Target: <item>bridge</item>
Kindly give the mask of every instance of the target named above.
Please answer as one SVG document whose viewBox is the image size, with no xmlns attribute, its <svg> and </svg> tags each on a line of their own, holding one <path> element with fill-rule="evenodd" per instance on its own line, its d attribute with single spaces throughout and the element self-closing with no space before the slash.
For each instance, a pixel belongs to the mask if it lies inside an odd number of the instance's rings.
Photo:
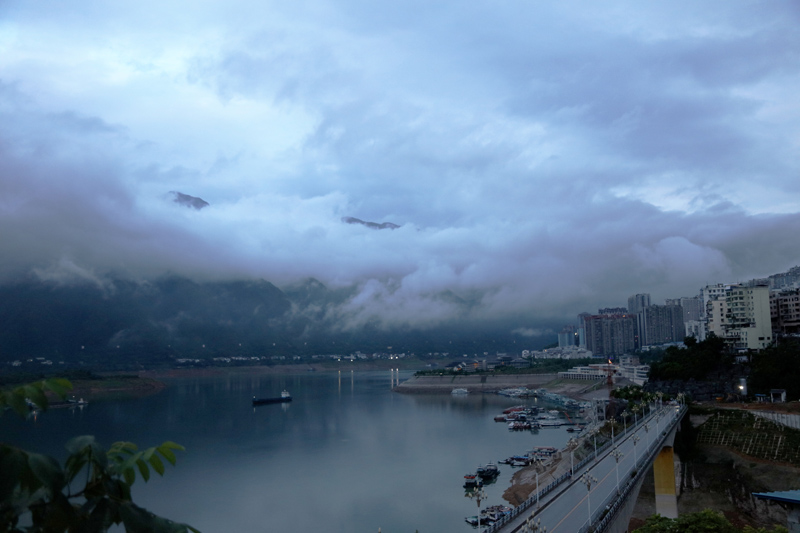
<svg viewBox="0 0 800 533">
<path fill-rule="evenodd" d="M 645 474 L 652 464 L 655 476 L 656 508 L 658 513 L 669 518 L 677 518 L 677 501 L 672 447 L 676 430 L 686 411 L 683 405 L 658 405 L 620 435 L 605 444 L 550 484 L 540 489 L 501 520 L 484 529 L 485 533 L 528 533 L 537 532 L 558 533 L 621 533 L 626 532 Z"/>
</svg>

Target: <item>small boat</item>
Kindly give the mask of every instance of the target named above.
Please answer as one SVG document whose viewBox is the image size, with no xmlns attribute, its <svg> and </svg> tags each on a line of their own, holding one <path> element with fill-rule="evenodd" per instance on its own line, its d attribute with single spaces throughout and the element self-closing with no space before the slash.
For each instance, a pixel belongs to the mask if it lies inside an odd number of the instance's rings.
<svg viewBox="0 0 800 533">
<path fill-rule="evenodd" d="M 269 404 L 291 402 L 292 398 L 288 391 L 285 390 L 281 392 L 280 397 L 263 398 L 259 398 L 253 397 L 252 404 L 253 406 Z"/>
<path fill-rule="evenodd" d="M 483 479 L 493 479 L 499 475 L 499 469 L 495 463 L 490 462 L 483 466 L 479 466 L 477 469 L 477 476 Z"/>
<path fill-rule="evenodd" d="M 545 427 L 559 427 L 563 424 L 559 421 L 555 420 L 539 420 L 539 425 L 544 428 Z"/>
<path fill-rule="evenodd" d="M 464 388 L 454 388 L 451 392 L 452 395 L 466 395 L 469 393 L 468 389 Z"/>
<path fill-rule="evenodd" d="M 484 486 L 483 485 L 483 481 L 475 474 L 469 474 L 464 476 L 464 483 L 463 487 L 467 489 L 472 489 Z"/>
</svg>

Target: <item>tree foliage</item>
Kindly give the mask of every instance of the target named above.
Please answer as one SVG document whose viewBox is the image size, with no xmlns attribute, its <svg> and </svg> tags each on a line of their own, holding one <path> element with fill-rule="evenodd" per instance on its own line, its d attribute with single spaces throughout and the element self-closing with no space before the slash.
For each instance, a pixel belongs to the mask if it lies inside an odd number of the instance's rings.
<svg viewBox="0 0 800 533">
<path fill-rule="evenodd" d="M 771 346 L 757 354 L 753 355 L 751 359 L 751 372 L 749 383 L 750 393 L 769 393 L 771 388 L 786 389 L 789 398 L 800 398 L 800 343 L 796 340 L 786 340 L 775 346 Z"/>
<path fill-rule="evenodd" d="M 730 523 L 723 514 L 709 509 L 706 509 L 700 512 L 685 514 L 674 519 L 666 518 L 660 515 L 654 515 L 648 518 L 644 526 L 637 529 L 637 533 L 788 533 L 787 529 L 781 526 L 776 526 L 771 530 L 760 528 L 756 529 L 748 526 L 741 530 Z"/>
<path fill-rule="evenodd" d="M 731 364 L 733 360 L 732 355 L 726 352 L 724 339 L 715 336 L 711 333 L 706 340 L 699 342 L 691 342 L 685 343 L 687 347 L 682 349 L 673 346 L 666 349 L 661 360 L 651 364 L 649 375 L 650 381 L 667 380 L 687 380 L 691 379 L 702 380 L 713 371 Z"/>
<path fill-rule="evenodd" d="M 131 442 L 116 442 L 107 450 L 100 446 L 92 436 L 78 436 L 67 442 L 66 447 L 68 454 L 63 466 L 54 458 L 24 450 L 5 443 L 0 443 L 0 531 L 16 533 L 28 532 L 63 533 L 103 533 L 114 524 L 122 524 L 128 533 L 186 533 L 197 530 L 185 524 L 179 524 L 158 516 L 135 504 L 131 497 L 131 487 L 139 474 L 147 482 L 153 470 L 160 475 L 165 474 L 164 460 L 174 465 L 176 461 L 175 450 L 184 450 L 182 446 L 168 441 L 158 446 L 141 450 Z M 24 414 L 29 408 L 29 402 L 44 409 L 49 404 L 45 391 L 52 391 L 63 397 L 72 386 L 65 380 L 47 380 L 0 393 L 0 413 L 8 407 Z"/>
</svg>

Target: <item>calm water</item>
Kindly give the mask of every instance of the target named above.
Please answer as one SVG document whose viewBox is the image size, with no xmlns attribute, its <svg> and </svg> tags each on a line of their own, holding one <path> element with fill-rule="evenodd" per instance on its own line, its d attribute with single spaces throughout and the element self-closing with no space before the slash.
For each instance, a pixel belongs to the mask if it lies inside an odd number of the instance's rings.
<svg viewBox="0 0 800 533">
<path fill-rule="evenodd" d="M 508 431 L 504 424 L 494 422 L 492 417 L 517 401 L 495 395 L 404 395 L 391 392 L 392 385 L 410 377 L 410 373 L 387 372 L 238 376 L 173 380 L 165 391 L 144 399 L 93 402 L 82 410 L 55 409 L 26 421 L 9 414 L 0 419 L 1 439 L 62 458 L 64 442 L 73 435 L 94 434 L 104 446 L 125 439 L 146 448 L 170 439 L 185 446 L 187 451 L 178 454 L 178 464 L 145 484 L 139 479 L 133 489 L 136 502 L 157 514 L 193 525 L 204 532 L 343 532 L 426 533 L 474 531 L 463 518 L 476 512 L 477 504 L 464 496 L 463 476 L 482 464 L 525 451 L 536 445 L 563 446 L 569 435 L 564 429 L 544 429 L 537 433 Z M 500 465 L 501 477 L 487 488 L 488 504 L 503 503 L 502 493 L 509 485 L 512 467 Z M 276 396 L 286 387 L 295 397 L 291 404 L 250 407 L 252 396 Z"/>
</svg>

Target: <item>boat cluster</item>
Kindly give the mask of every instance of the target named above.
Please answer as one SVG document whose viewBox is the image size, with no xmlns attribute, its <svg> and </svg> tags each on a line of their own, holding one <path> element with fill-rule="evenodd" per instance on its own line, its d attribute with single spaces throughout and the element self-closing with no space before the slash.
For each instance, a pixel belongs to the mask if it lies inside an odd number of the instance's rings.
<svg viewBox="0 0 800 533">
<path fill-rule="evenodd" d="M 486 483 L 491 483 L 499 476 L 499 469 L 495 463 L 490 462 L 483 466 L 479 466 L 477 469 L 475 474 L 468 474 L 464 476 L 465 481 L 463 485 L 465 489 L 470 490 L 481 487 Z"/>
<path fill-rule="evenodd" d="M 482 510 L 478 516 L 465 517 L 465 521 L 473 526 L 484 525 L 489 525 L 493 524 L 512 511 L 512 508 L 504 505 L 494 505 Z"/>
<path fill-rule="evenodd" d="M 535 463 L 541 463 L 547 461 L 556 456 L 560 452 L 557 448 L 549 446 L 537 446 L 524 454 L 512 456 L 499 462 L 503 464 L 508 464 L 511 466 L 529 466 Z"/>
<path fill-rule="evenodd" d="M 519 387 L 515 388 L 508 388 L 497 391 L 497 394 L 509 397 L 518 398 L 523 398 L 538 397 L 538 392 L 534 389 L 529 389 L 525 387 Z"/>
<path fill-rule="evenodd" d="M 557 410 L 543 411 L 536 407 L 528 407 L 521 405 L 508 408 L 501 414 L 494 417 L 495 422 L 508 422 L 508 429 L 512 431 L 519 430 L 527 430 L 538 429 L 548 427 L 559 427 L 563 425 L 573 425 L 574 423 L 565 412 L 563 414 Z"/>
</svg>

